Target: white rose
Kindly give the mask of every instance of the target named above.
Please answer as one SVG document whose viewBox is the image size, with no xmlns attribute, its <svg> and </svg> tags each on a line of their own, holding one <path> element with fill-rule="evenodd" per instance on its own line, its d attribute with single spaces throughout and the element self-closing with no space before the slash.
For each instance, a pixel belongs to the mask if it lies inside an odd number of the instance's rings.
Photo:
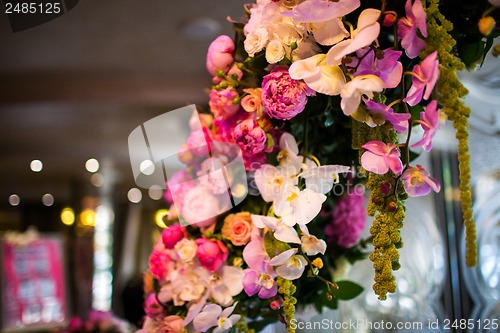
<svg viewBox="0 0 500 333">
<path fill-rule="evenodd" d="M 266 45 L 268 40 L 268 33 L 267 29 L 260 27 L 255 30 L 246 36 L 244 43 L 244 48 L 251 58 L 257 53 L 261 51 Z"/>
<path fill-rule="evenodd" d="M 176 244 L 174 248 L 178 256 L 185 262 L 191 262 L 193 259 L 196 253 L 197 247 L 197 243 L 196 245 L 195 241 L 184 238 L 178 242 Z"/>
<path fill-rule="evenodd" d="M 266 59 L 269 64 L 274 64 L 280 61 L 284 58 L 285 54 L 285 50 L 283 46 L 279 40 L 275 39 L 268 43 L 266 50 Z"/>
</svg>

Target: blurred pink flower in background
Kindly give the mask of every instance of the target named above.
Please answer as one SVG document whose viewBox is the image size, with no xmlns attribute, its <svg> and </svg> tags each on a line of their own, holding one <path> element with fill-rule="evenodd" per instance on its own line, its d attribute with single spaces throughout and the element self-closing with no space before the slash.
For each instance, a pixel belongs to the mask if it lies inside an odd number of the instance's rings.
<svg viewBox="0 0 500 333">
<path fill-rule="evenodd" d="M 361 232 L 364 230 L 366 223 L 365 200 L 363 194 L 355 191 L 351 192 L 347 192 L 336 204 L 330 223 L 326 226 L 325 231 L 328 243 L 334 243 L 344 248 L 350 248 L 358 242 Z"/>
</svg>

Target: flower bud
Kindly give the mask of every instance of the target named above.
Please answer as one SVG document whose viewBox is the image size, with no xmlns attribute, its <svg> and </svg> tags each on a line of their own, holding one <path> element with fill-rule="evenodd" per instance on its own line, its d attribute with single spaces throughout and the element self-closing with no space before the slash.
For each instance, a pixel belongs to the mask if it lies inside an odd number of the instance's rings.
<svg viewBox="0 0 500 333">
<path fill-rule="evenodd" d="M 283 305 L 283 299 L 281 297 L 277 296 L 273 298 L 273 299 L 270 303 L 270 308 L 273 310 L 279 310 Z"/>
<path fill-rule="evenodd" d="M 500 44 L 495 45 L 492 49 L 492 54 L 494 57 L 498 57 L 500 54 Z"/>
<path fill-rule="evenodd" d="M 321 258 L 317 258 L 312 261 L 312 265 L 318 268 L 319 269 L 321 269 L 323 266 L 323 262 Z"/>
<path fill-rule="evenodd" d="M 485 36 L 487 36 L 491 33 L 494 28 L 496 24 L 496 23 L 493 17 L 489 16 L 487 16 L 481 18 L 478 23 L 478 28 L 481 34 Z"/>
<path fill-rule="evenodd" d="M 387 209 L 390 212 L 395 212 L 397 210 L 397 206 L 395 202 L 392 201 L 388 204 Z"/>
<path fill-rule="evenodd" d="M 382 25 L 385 27 L 391 27 L 396 22 L 397 18 L 397 13 L 392 11 L 385 13 Z"/>
</svg>

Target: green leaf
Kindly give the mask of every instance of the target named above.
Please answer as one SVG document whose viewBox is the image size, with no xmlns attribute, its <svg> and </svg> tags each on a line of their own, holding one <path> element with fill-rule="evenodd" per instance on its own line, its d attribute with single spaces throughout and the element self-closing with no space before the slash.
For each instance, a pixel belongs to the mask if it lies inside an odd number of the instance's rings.
<svg viewBox="0 0 500 333">
<path fill-rule="evenodd" d="M 336 298 L 342 300 L 348 300 L 352 299 L 356 297 L 362 293 L 364 289 L 363 287 L 351 281 L 344 280 L 342 281 L 335 281 L 338 286 L 338 290 L 334 291 L 333 293 Z"/>
<path fill-rule="evenodd" d="M 278 254 L 283 252 L 291 248 L 287 243 L 280 241 L 276 239 L 271 231 L 268 231 L 265 235 L 264 239 L 264 243 L 267 254 L 272 258 Z"/>
<path fill-rule="evenodd" d="M 461 59 L 468 68 L 482 58 L 484 53 L 484 49 L 485 43 L 480 41 L 473 43 L 463 43 L 459 45 L 459 51 Z"/>
</svg>

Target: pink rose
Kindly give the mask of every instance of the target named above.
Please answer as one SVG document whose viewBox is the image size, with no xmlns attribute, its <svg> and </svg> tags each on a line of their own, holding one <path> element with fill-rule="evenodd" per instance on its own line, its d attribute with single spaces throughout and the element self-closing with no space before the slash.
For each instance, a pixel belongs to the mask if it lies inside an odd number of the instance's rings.
<svg viewBox="0 0 500 333">
<path fill-rule="evenodd" d="M 159 280 L 164 280 L 166 277 L 169 269 L 169 265 L 171 261 L 171 259 L 169 255 L 163 251 L 156 249 L 154 249 L 149 258 L 149 268 L 154 277 Z"/>
<path fill-rule="evenodd" d="M 210 99 L 209 104 L 211 112 L 213 113 L 215 118 L 221 118 L 225 119 L 230 117 L 236 114 L 240 107 L 239 103 L 233 103 L 239 96 L 237 90 L 233 88 L 227 88 L 217 91 L 219 90 L 212 89 L 210 93 Z"/>
<path fill-rule="evenodd" d="M 156 294 L 152 293 L 147 296 L 144 305 L 145 314 L 149 317 L 153 319 L 161 319 L 163 312 L 164 309 L 157 299 Z"/>
<path fill-rule="evenodd" d="M 163 245 L 164 243 L 165 248 L 169 249 L 173 249 L 175 245 L 175 244 L 186 236 L 186 230 L 181 225 L 177 224 L 175 224 L 163 230 L 162 235 Z"/>
<path fill-rule="evenodd" d="M 165 317 L 160 325 L 159 333 L 179 333 L 184 332 L 184 320 L 180 317 L 176 315 L 171 315 L 166 317 Z"/>
<path fill-rule="evenodd" d="M 211 75 L 215 76 L 217 70 L 222 70 L 225 74 L 230 69 L 231 65 L 234 61 L 233 53 L 235 48 L 234 41 L 230 37 L 225 35 L 221 35 L 214 40 L 210 45 L 208 49 L 206 61 L 206 67 L 208 71 Z"/>
<path fill-rule="evenodd" d="M 228 250 L 226 246 L 219 240 L 209 240 L 205 238 L 200 238 L 196 240 L 198 247 L 196 254 L 198 259 L 203 267 L 212 272 L 213 272 L 219 269 L 227 259 L 228 255 Z"/>
<path fill-rule="evenodd" d="M 302 82 L 291 78 L 288 71 L 288 68 L 281 66 L 277 66 L 267 75 L 263 77 L 262 88 L 262 103 L 269 117 L 284 120 L 288 120 L 294 117 L 303 111 L 307 102 L 307 96 L 314 95 L 314 91 L 309 88 Z"/>
<path fill-rule="evenodd" d="M 264 150 L 266 143 L 266 134 L 262 128 L 258 124 L 254 119 L 248 119 L 241 122 L 235 127 L 234 132 L 234 138 L 236 142 L 240 147 L 244 151 L 251 154 L 256 154 Z"/>
<path fill-rule="evenodd" d="M 231 241 L 233 245 L 237 246 L 241 246 L 245 245 L 250 241 L 252 229 L 252 225 L 251 220 L 250 213 L 246 212 L 239 212 L 241 213 L 231 214 L 225 218 L 224 223 L 222 230 L 222 237 Z"/>
</svg>

